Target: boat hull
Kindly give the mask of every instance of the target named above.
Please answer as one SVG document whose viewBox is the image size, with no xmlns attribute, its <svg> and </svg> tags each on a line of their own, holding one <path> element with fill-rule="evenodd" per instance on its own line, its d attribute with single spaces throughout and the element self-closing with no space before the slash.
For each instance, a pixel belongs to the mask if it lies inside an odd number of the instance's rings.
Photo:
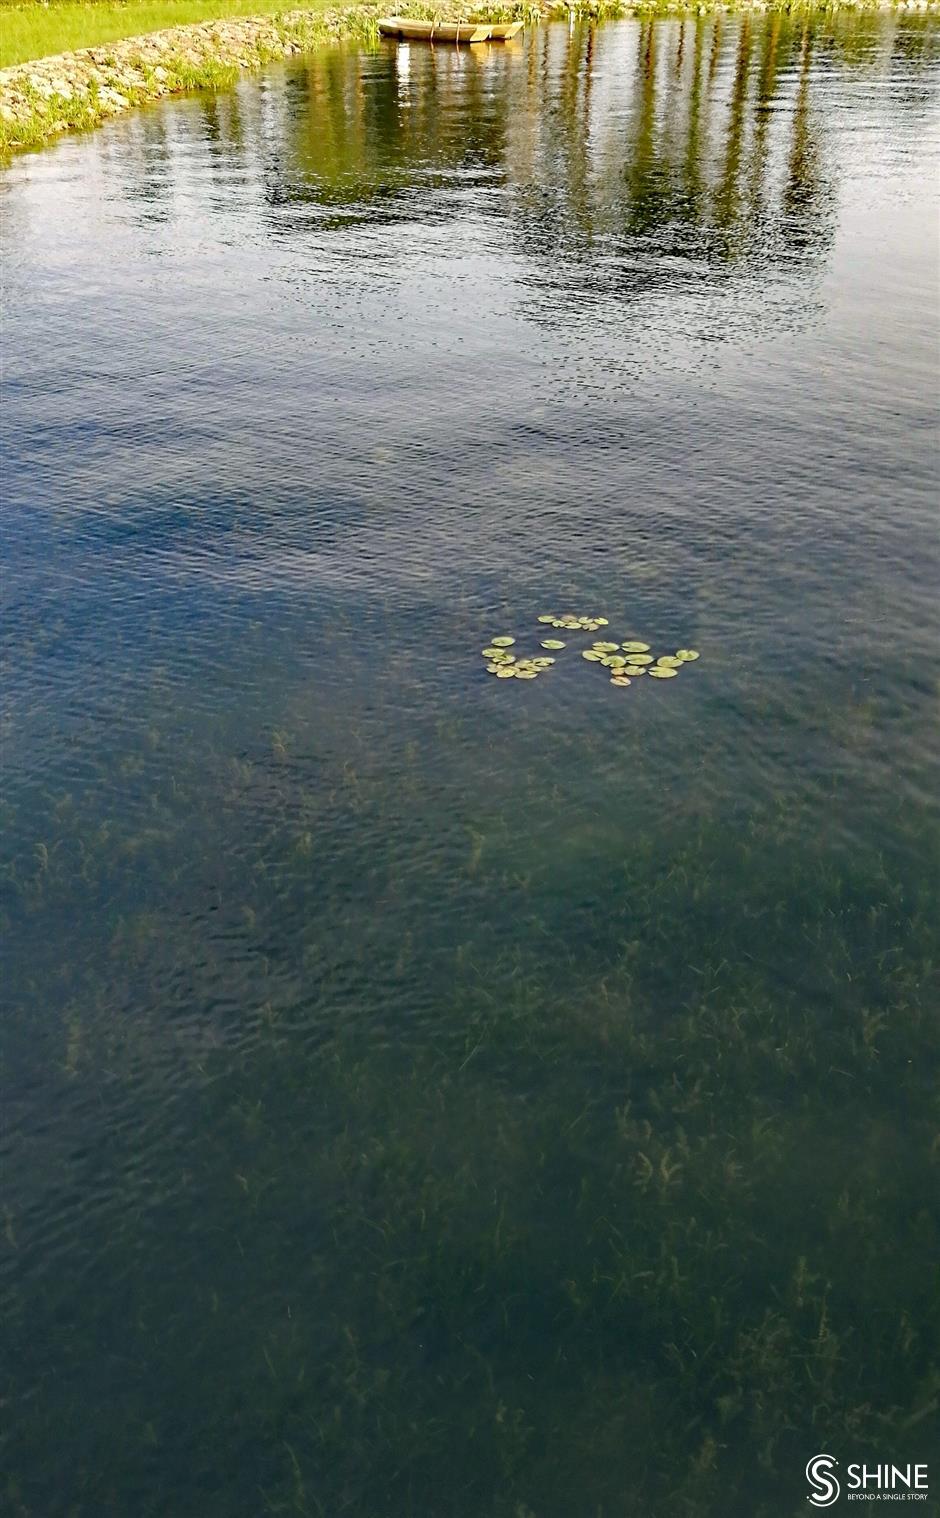
<svg viewBox="0 0 940 1518">
<path fill-rule="evenodd" d="M 523 22 L 502 23 L 480 22 L 434 22 L 401 17 L 388 17 L 377 22 L 380 35 L 406 40 L 421 40 L 431 42 L 446 42 L 458 44 L 473 44 L 493 40 L 508 40 L 522 29 Z"/>
</svg>

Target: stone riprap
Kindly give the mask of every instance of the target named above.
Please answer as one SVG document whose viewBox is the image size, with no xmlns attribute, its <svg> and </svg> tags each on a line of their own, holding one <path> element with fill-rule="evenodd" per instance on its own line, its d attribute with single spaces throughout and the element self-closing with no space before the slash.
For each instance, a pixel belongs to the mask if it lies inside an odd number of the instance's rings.
<svg viewBox="0 0 940 1518">
<path fill-rule="evenodd" d="M 375 35 L 376 6 L 366 4 L 324 13 L 296 10 L 265 17 L 233 19 L 176 27 L 129 39 L 31 61 L 0 70 L 0 147 L 7 150 L 32 145 L 67 129 L 92 126 L 135 105 L 180 91 L 229 83 L 238 71 L 259 68 L 272 60 L 300 53 L 324 42 Z"/>
</svg>

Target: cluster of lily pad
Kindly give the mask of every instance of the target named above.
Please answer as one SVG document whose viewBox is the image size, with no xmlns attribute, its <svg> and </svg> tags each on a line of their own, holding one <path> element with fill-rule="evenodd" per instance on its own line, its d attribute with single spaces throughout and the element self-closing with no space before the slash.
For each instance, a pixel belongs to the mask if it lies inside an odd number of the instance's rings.
<svg viewBox="0 0 940 1518">
<path fill-rule="evenodd" d="M 598 663 L 611 671 L 610 679 L 612 684 L 619 687 L 628 687 L 633 679 L 646 675 L 660 679 L 674 678 L 683 664 L 697 660 L 700 656 L 697 650 L 679 649 L 675 653 L 654 658 L 648 643 L 636 640 L 628 640 L 619 644 L 603 641 L 594 643 L 591 649 L 583 651 L 582 656 L 586 661 Z"/>
<path fill-rule="evenodd" d="M 516 643 L 512 636 L 501 636 L 491 639 L 491 645 L 482 650 L 483 656 L 488 659 L 487 672 L 499 678 L 535 679 L 541 673 L 555 663 L 555 658 L 546 656 L 519 659 L 507 650 Z M 564 647 L 556 639 L 543 644 L 543 647 Z"/>
<path fill-rule="evenodd" d="M 583 659 L 600 665 L 610 671 L 610 683 L 620 688 L 628 687 L 635 678 L 646 675 L 658 679 L 674 678 L 682 665 L 699 659 L 698 650 L 682 648 L 673 653 L 654 657 L 648 643 L 636 639 L 622 642 L 598 641 L 581 653 Z M 541 648 L 552 651 L 552 655 L 521 658 L 508 650 L 515 646 L 516 639 L 508 634 L 491 638 L 489 645 L 482 650 L 487 672 L 497 678 L 535 679 L 555 663 L 554 652 L 567 646 L 564 641 L 556 638 L 542 639 Z M 599 616 L 582 617 L 549 613 L 538 617 L 539 623 L 572 632 L 593 632 L 609 625 L 607 618 Z"/>
<path fill-rule="evenodd" d="M 608 625 L 608 619 L 601 616 L 578 617 L 571 614 L 564 614 L 558 617 L 554 613 L 540 615 L 537 620 L 542 624 L 548 624 L 556 628 L 562 628 L 573 631 L 595 631 L 600 628 Z"/>
</svg>

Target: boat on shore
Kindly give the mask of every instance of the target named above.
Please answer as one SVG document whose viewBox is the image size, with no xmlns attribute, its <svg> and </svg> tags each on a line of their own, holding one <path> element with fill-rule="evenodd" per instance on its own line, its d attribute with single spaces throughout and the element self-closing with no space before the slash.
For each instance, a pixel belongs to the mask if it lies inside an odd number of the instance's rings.
<svg viewBox="0 0 940 1518">
<path fill-rule="evenodd" d="M 402 40 L 420 40 L 432 43 L 437 41 L 459 44 L 472 44 L 495 40 L 506 41 L 517 35 L 524 25 L 522 21 L 506 23 L 483 21 L 432 21 L 393 16 L 379 20 L 378 28 L 381 35 Z"/>
</svg>

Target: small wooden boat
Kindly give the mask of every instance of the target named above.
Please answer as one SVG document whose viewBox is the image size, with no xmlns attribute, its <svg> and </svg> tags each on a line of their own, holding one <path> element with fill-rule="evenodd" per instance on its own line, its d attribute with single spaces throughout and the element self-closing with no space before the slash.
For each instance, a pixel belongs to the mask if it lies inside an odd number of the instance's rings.
<svg viewBox="0 0 940 1518">
<path fill-rule="evenodd" d="M 521 21 L 506 23 L 460 21 L 456 22 L 439 22 L 392 16 L 379 20 L 378 27 L 381 35 L 406 40 L 439 41 L 460 44 L 471 44 L 494 40 L 506 41 L 517 34 L 525 25 Z"/>
</svg>

